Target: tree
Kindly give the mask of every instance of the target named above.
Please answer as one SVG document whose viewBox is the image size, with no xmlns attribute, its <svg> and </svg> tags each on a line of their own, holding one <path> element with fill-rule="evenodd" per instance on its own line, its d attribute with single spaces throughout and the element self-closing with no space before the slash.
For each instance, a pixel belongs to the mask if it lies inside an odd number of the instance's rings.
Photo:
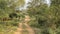
<svg viewBox="0 0 60 34">
<path fill-rule="evenodd" d="M 56 24 L 55 23 L 57 23 L 58 20 L 60 20 L 60 16 L 59 15 L 60 14 L 60 10 L 59 9 L 60 9 L 60 5 L 59 5 L 60 1 L 59 0 L 51 0 L 51 4 L 50 7 L 47 6 L 47 4 L 44 3 L 42 3 L 42 1 L 40 0 L 40 2 L 36 0 L 33 1 L 31 4 L 31 6 L 30 7 L 28 7 L 29 9 L 28 9 L 28 12 L 30 16 L 34 16 L 36 18 L 36 21 L 38 21 L 40 17 L 40 19 L 46 20 L 46 23 L 45 24 L 46 24 L 46 26 L 48 26 L 54 29 L 57 27 L 55 26 Z M 38 4 L 38 2 L 40 3 L 39 5 L 35 5 Z M 53 28 L 52 26 L 54 26 Z M 53 25 L 51 26 L 51 25 Z M 35 1 L 36 1 L 36 2 Z M 35 3 L 34 2 L 35 2 Z M 41 21 L 41 20 L 40 20 Z"/>
<path fill-rule="evenodd" d="M 17 10 L 15 9 L 18 8 L 23 5 L 24 5 L 24 0 L 0 0 L 0 17 L 4 17 L 2 16 L 7 17 L 9 13 L 13 13 Z"/>
</svg>

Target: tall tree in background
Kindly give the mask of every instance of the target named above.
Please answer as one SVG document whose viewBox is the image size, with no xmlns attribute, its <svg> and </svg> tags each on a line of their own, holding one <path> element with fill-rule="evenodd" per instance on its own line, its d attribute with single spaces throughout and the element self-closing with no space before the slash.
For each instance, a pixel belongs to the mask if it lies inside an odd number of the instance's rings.
<svg viewBox="0 0 60 34">
<path fill-rule="evenodd" d="M 33 11 L 37 13 L 38 12 L 39 13 L 41 9 L 44 9 L 45 7 L 47 7 L 47 4 L 44 3 L 44 0 L 34 0 L 30 3 L 30 6 L 28 6 L 28 9 L 29 11 L 28 12 L 31 11 L 32 13 Z M 29 9 L 30 9 L 30 10 Z M 42 10 L 43 11 L 43 10 Z"/>
<path fill-rule="evenodd" d="M 0 17 L 1 17 L 5 15 L 5 16 L 8 15 L 8 14 L 16 11 L 16 8 L 19 8 L 20 6 L 24 5 L 24 2 L 25 2 L 24 0 L 0 0 L 0 14 L 1 16 Z M 1 14 L 2 14 L 2 15 Z"/>
</svg>

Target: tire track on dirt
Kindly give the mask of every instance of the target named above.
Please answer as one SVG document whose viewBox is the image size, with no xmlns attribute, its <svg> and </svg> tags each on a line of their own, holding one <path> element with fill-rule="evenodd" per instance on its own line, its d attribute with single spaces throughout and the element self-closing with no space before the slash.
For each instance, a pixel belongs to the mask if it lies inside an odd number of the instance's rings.
<svg viewBox="0 0 60 34">
<path fill-rule="evenodd" d="M 18 26 L 19 26 L 16 31 L 16 32 L 13 33 L 16 34 L 22 34 L 23 32 L 23 30 L 27 30 L 28 32 L 28 34 L 35 34 L 34 30 L 27 24 L 30 20 L 30 17 L 29 16 L 25 16 L 24 23 L 19 23 Z M 25 27 L 27 28 L 23 29 L 23 25 L 27 26 Z"/>
<path fill-rule="evenodd" d="M 19 23 L 19 27 L 17 28 L 16 32 L 13 33 L 15 34 L 22 34 L 22 29 L 23 31 L 22 27 L 22 23 Z"/>
<path fill-rule="evenodd" d="M 35 34 L 34 30 L 27 24 L 25 23 L 23 24 L 26 26 L 26 30 L 27 30 L 29 34 Z"/>
</svg>

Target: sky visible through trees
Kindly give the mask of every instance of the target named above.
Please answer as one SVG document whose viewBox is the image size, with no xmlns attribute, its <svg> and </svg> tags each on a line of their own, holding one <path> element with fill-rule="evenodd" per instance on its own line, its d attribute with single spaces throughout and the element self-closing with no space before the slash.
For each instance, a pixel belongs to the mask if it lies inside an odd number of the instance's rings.
<svg viewBox="0 0 60 34">
<path fill-rule="evenodd" d="M 25 0 L 25 2 L 24 6 L 20 7 L 20 10 L 27 9 L 28 3 L 33 1 L 31 0 Z M 47 6 L 50 6 L 51 2 L 50 0 L 45 0 L 45 3 L 49 5 Z"/>
</svg>

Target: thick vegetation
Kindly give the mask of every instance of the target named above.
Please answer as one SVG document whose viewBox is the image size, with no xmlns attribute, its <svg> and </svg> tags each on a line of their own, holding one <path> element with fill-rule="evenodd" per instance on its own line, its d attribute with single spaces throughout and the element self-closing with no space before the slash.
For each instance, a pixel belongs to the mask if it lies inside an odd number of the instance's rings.
<svg viewBox="0 0 60 34">
<path fill-rule="evenodd" d="M 28 3 L 31 5 L 27 7 L 29 8 L 28 9 L 27 13 L 31 16 L 32 16 L 32 19 L 35 18 L 34 22 L 30 22 L 32 23 L 31 26 L 40 28 L 41 29 L 42 27 L 43 32 L 42 30 L 42 34 L 46 34 L 44 33 L 48 34 L 56 34 L 60 32 L 60 27 L 59 23 L 60 25 L 59 19 L 60 21 L 60 3 L 59 5 L 60 1 L 60 0 L 50 0 L 51 2 L 50 6 L 45 3 L 43 3 L 45 1 L 44 0 L 33 0 L 32 3 Z M 42 3 L 41 1 L 42 1 L 43 1 Z M 34 23 L 36 24 L 33 24 Z M 53 32 L 54 32 L 55 33 L 53 33 Z"/>
<path fill-rule="evenodd" d="M 0 34 L 13 34 L 13 33 L 16 29 L 18 25 L 18 24 L 20 21 L 20 13 L 17 9 L 16 11 L 17 7 L 24 5 L 22 4 L 24 4 L 24 0 L 0 0 Z"/>
<path fill-rule="evenodd" d="M 30 20 L 29 25 L 33 27 L 34 28 L 39 29 L 40 30 L 36 30 L 36 34 L 60 34 L 60 0 L 49 0 L 51 1 L 50 5 L 47 5 L 45 2 L 45 0 L 32 0 L 32 2 L 27 3 L 30 5 L 27 7 L 28 9 L 20 11 L 19 12 L 19 7 L 24 5 L 25 4 L 24 0 L 0 0 L 0 34 L 13 34 L 14 31 L 11 30 L 16 30 L 16 29 L 18 25 L 18 23 L 20 23 L 24 18 L 24 16 L 25 14 L 30 16 L 31 18 L 31 22 Z M 8 29 L 9 29 L 9 30 L 8 31 Z M 35 30 L 36 29 L 34 29 L 34 30 Z M 9 33 L 6 33 L 7 32 Z"/>
</svg>

